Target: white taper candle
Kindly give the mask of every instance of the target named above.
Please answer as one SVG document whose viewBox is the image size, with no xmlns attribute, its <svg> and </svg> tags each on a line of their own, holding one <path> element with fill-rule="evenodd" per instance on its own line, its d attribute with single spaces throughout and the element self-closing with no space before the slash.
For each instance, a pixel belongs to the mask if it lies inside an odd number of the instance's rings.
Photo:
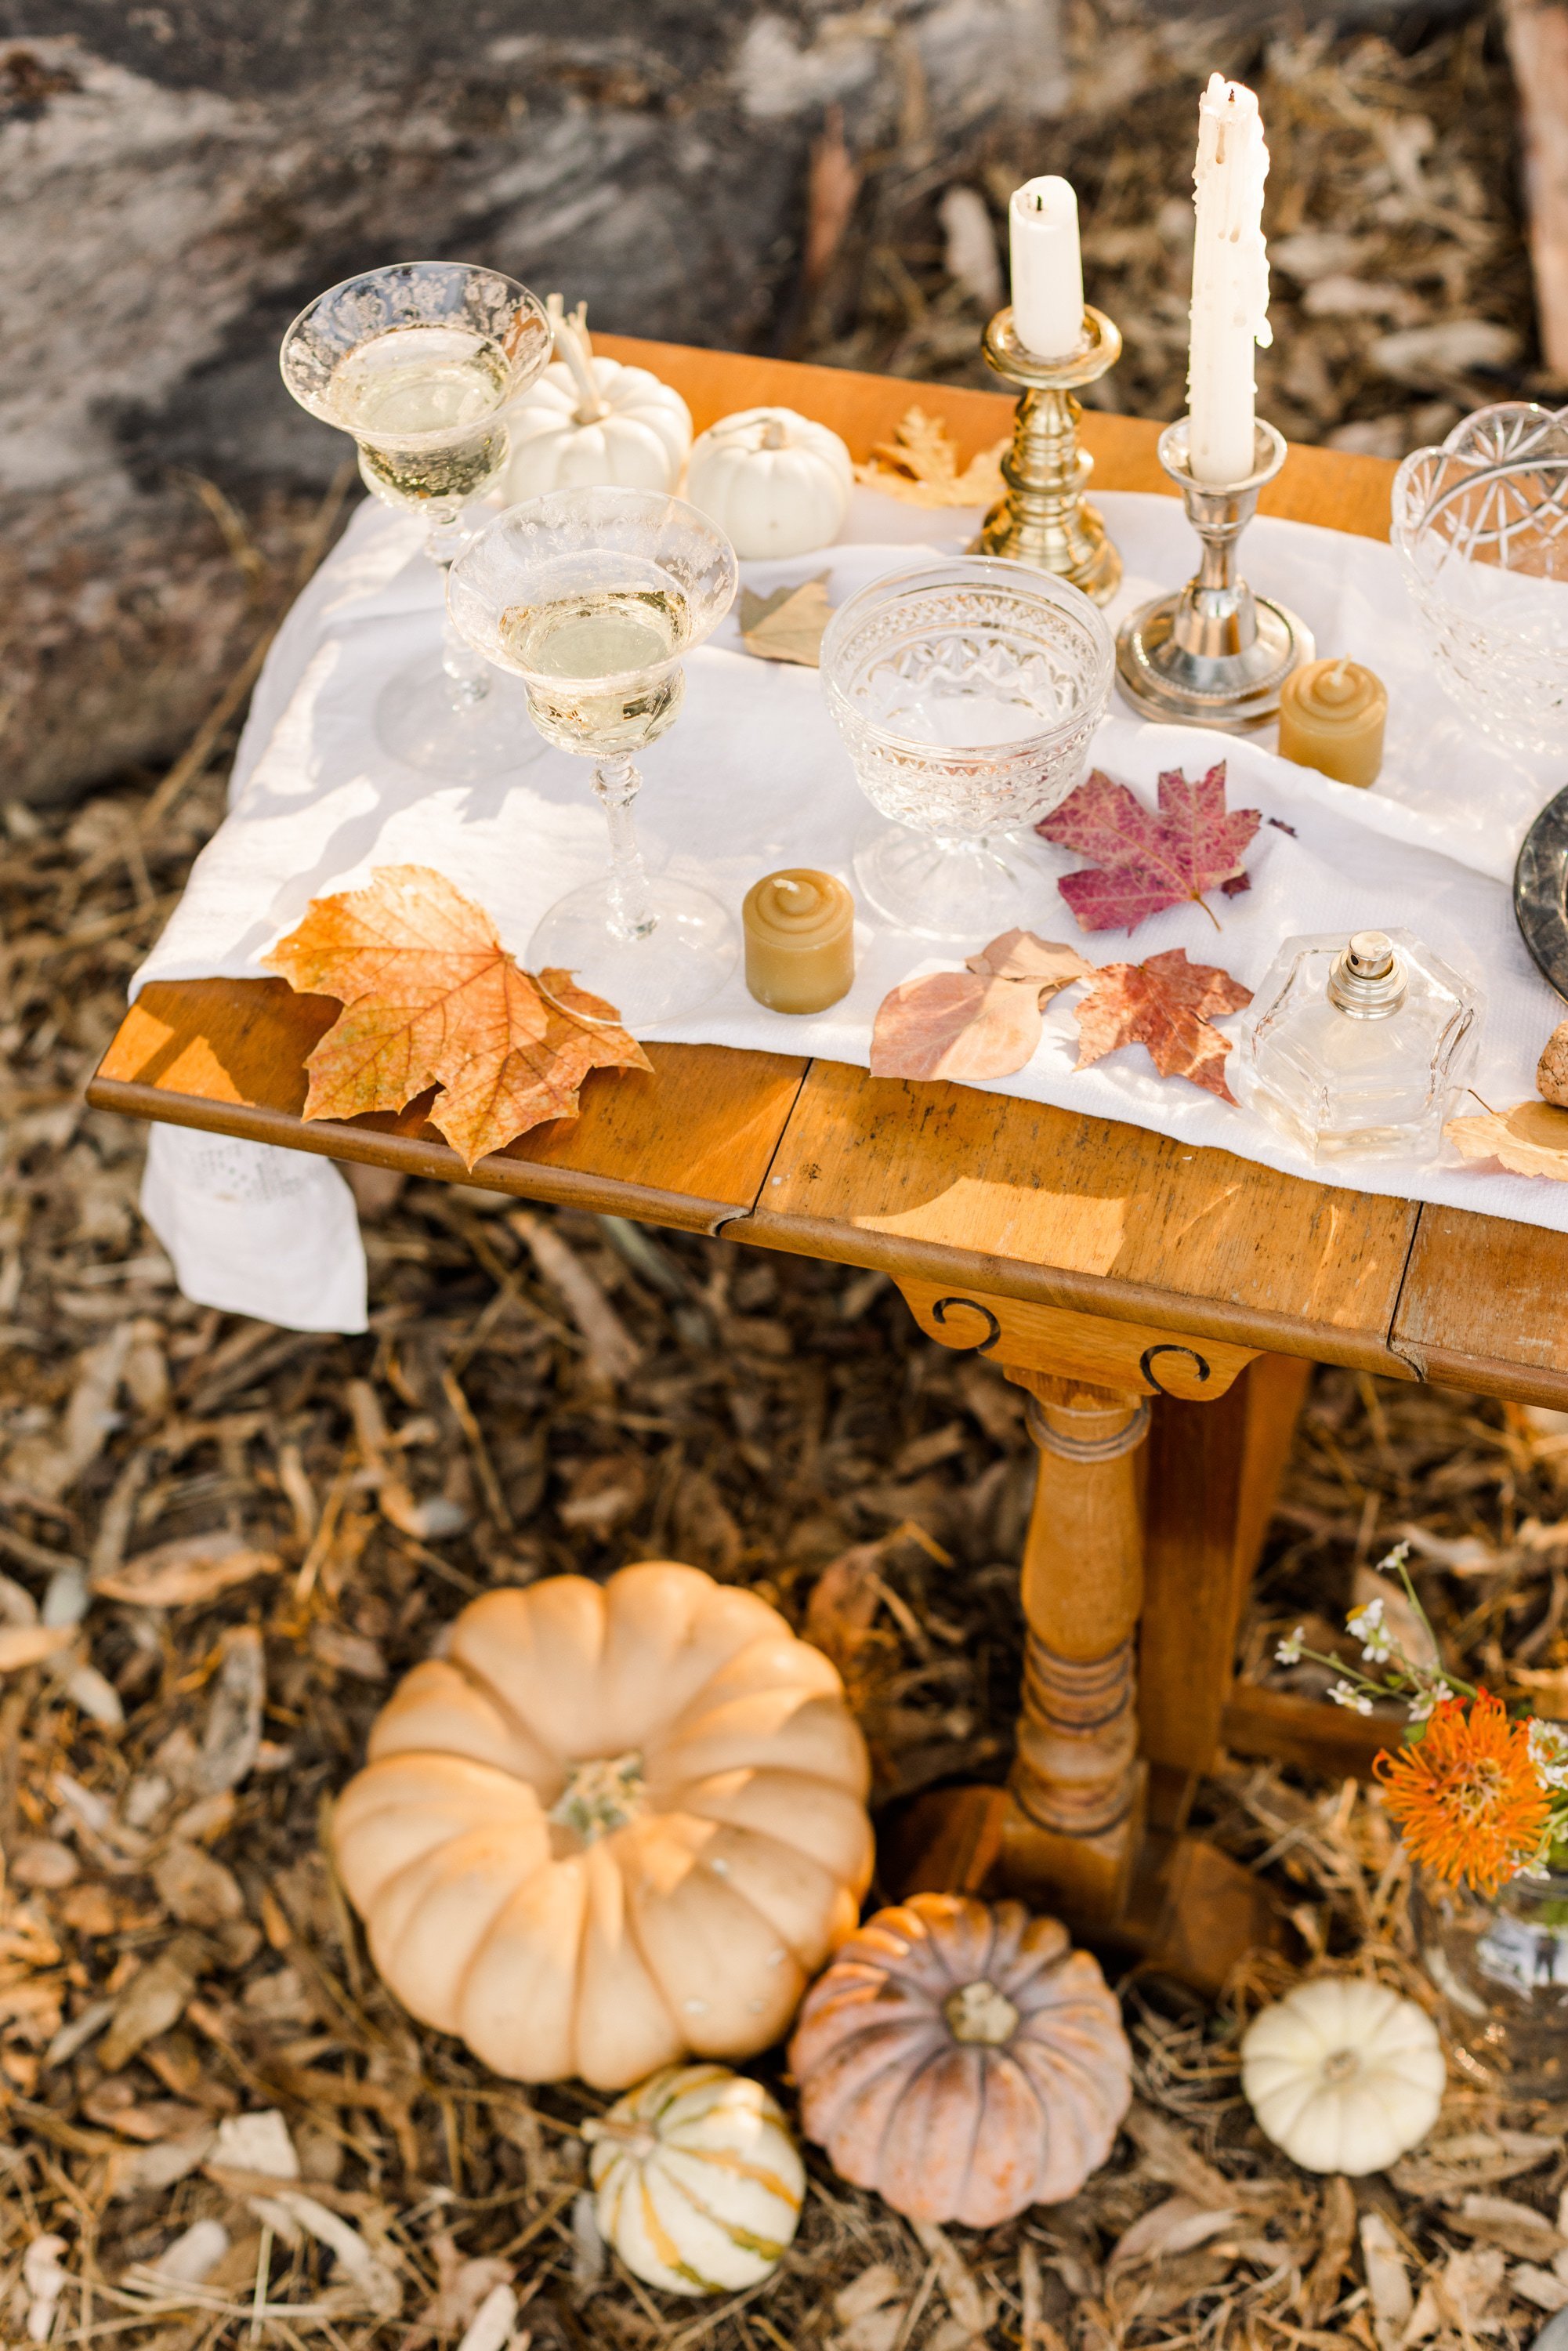
<svg viewBox="0 0 1568 2351">
<path fill-rule="evenodd" d="M 1263 191 L 1269 161 L 1255 93 L 1214 73 L 1199 103 L 1199 135 L 1195 174 L 1197 218 L 1189 357 L 1190 469 L 1196 481 L 1216 486 L 1241 481 L 1254 471 L 1254 348 L 1269 342 L 1267 255 L 1261 226 Z"/>
<path fill-rule="evenodd" d="M 1009 207 L 1011 291 L 1015 332 L 1026 350 L 1040 359 L 1062 359 L 1077 350 L 1083 338 L 1083 293 L 1076 194 L 1070 183 L 1056 174 L 1032 179 L 1014 192 Z"/>
</svg>

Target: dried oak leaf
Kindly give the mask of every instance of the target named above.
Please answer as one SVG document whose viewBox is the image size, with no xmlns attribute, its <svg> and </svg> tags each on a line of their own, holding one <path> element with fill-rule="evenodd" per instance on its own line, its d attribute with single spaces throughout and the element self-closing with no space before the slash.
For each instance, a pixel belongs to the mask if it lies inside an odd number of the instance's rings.
<svg viewBox="0 0 1568 2351">
<path fill-rule="evenodd" d="M 1041 940 L 1017 928 L 1000 935 L 969 960 L 964 972 L 941 972 L 899 985 L 882 1002 L 874 1022 L 870 1065 L 873 1075 L 970 1082 L 1011 1074 L 1030 1061 L 1040 1039 L 1042 1004 L 1056 991 L 1094 970 L 1071 947 Z"/>
<path fill-rule="evenodd" d="M 740 590 L 740 632 L 747 650 L 761 658 L 819 667 L 821 639 L 832 611 L 825 590 L 830 573 L 826 570 L 801 583 L 780 587 L 765 598 L 744 587 Z"/>
<path fill-rule="evenodd" d="M 1511 1173 L 1568 1181 L 1568 1109 L 1531 1099 L 1507 1111 L 1449 1120 L 1443 1132 L 1467 1161 L 1496 1162 Z"/>
<path fill-rule="evenodd" d="M 1061 877 L 1058 887 L 1083 930 L 1134 927 L 1147 916 L 1189 899 L 1201 904 L 1204 893 L 1218 885 L 1246 886 L 1241 862 L 1262 820 L 1258 810 L 1227 810 L 1226 764 L 1222 760 L 1194 783 L 1179 771 L 1166 771 L 1158 778 L 1158 814 L 1151 810 L 1125 787 L 1097 769 L 1035 829 L 1046 840 L 1092 859 L 1098 870 L 1083 869 Z"/>
<path fill-rule="evenodd" d="M 999 460 L 1009 444 L 1006 438 L 975 455 L 962 475 L 957 470 L 956 448 L 941 419 L 930 417 L 918 405 L 910 407 L 896 427 L 892 443 L 874 444 L 870 461 L 855 465 L 857 480 L 904 502 L 922 507 L 988 506 L 1000 497 L 1003 488 Z"/>
<path fill-rule="evenodd" d="M 503 948 L 489 916 L 441 873 L 420 865 L 379 868 L 366 888 L 313 901 L 302 922 L 265 960 L 298 991 L 338 997 L 345 1008 L 309 1056 L 305 1118 L 350 1118 L 364 1113 L 397 1111 L 431 1087 L 441 1088 L 428 1116 L 468 1166 L 538 1123 L 576 1114 L 580 1083 L 592 1068 L 651 1069 L 640 1047 L 614 1020 L 613 1008 L 577 988 L 564 972 L 545 972 L 538 986 Z"/>
<path fill-rule="evenodd" d="M 1223 1071 L 1232 1042 L 1210 1025 L 1209 1016 L 1239 1010 L 1251 1000 L 1251 992 L 1218 968 L 1188 963 L 1185 949 L 1178 948 L 1150 957 L 1143 965 L 1115 964 L 1100 967 L 1092 991 L 1074 1008 L 1081 1032 L 1077 1068 L 1087 1067 L 1115 1049 L 1133 1043 L 1145 1044 L 1161 1076 L 1183 1076 L 1228 1102 L 1235 1102 Z"/>
</svg>

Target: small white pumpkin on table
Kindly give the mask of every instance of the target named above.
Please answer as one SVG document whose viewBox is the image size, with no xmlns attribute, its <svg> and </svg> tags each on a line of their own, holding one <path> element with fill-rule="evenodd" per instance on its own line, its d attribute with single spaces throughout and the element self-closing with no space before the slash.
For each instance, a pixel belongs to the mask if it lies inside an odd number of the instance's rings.
<svg viewBox="0 0 1568 2351">
<path fill-rule="evenodd" d="M 688 461 L 686 496 L 726 532 L 741 559 L 793 556 L 824 547 L 837 538 L 847 518 L 854 477 L 848 447 L 832 430 L 788 408 L 765 406 L 737 412 L 722 419 L 696 438 Z"/>
<path fill-rule="evenodd" d="M 1322 1977 L 1305 1981 L 1256 2016 L 1241 2043 L 1242 2088 L 1265 2135 L 1304 2170 L 1359 2177 L 1385 2168 L 1422 2141 L 1437 2118 L 1446 2083 L 1446 2066 L 1437 2030 L 1421 2007 L 1382 1984 L 1356 1978 Z"/>
<path fill-rule="evenodd" d="M 692 443 L 692 416 L 681 394 L 649 371 L 594 354 L 586 324 L 586 304 L 567 315 L 560 295 L 551 295 L 547 305 L 555 335 L 555 357 L 508 421 L 511 453 L 504 485 L 507 503 L 515 504 L 559 488 L 609 486 L 673 493 Z"/>
<path fill-rule="evenodd" d="M 805 2192 L 805 2168 L 779 2107 L 759 2083 L 713 2064 L 665 2068 L 617 2102 L 601 2119 L 585 2124 L 599 2231 L 636 2276 L 666 2292 L 695 2295 L 733 2292 L 758 2282 L 774 2269 L 796 2234 Z"/>
</svg>

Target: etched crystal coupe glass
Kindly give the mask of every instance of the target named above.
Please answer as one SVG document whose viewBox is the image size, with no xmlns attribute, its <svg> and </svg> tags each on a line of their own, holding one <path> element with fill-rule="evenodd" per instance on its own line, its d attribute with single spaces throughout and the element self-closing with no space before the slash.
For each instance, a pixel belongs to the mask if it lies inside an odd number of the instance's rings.
<svg viewBox="0 0 1568 2351">
<path fill-rule="evenodd" d="M 727 610 L 737 590 L 737 560 L 727 538 L 690 504 L 662 494 L 611 486 L 557 490 L 506 510 L 459 557 L 449 573 L 448 605 L 457 630 L 481 654 L 522 678 L 534 724 L 548 742 L 594 762 L 594 787 L 610 823 L 611 872 L 561 897 L 542 918 L 528 950 L 530 969 L 565 968 L 635 1029 L 689 1015 L 722 987 L 737 960 L 738 935 L 729 914 L 706 890 L 666 875 L 650 875 L 636 841 L 632 809 L 643 778 L 632 758 L 673 726 L 684 698 L 683 656 L 706 639 Z"/>
<path fill-rule="evenodd" d="M 509 457 L 507 416 L 549 359 L 553 338 L 545 308 L 527 288 L 496 271 L 448 261 L 396 264 L 343 282 L 316 298 L 289 327 L 281 349 L 283 381 L 309 413 L 353 435 L 365 486 L 382 502 L 424 518 L 429 558 L 444 570 L 468 538 L 463 510 L 496 485 Z M 486 664 L 447 623 L 440 649 L 390 679 L 375 707 L 376 734 L 384 750 L 421 769 L 467 781 L 520 765 L 535 751 L 515 689 L 493 681 Z"/>
<path fill-rule="evenodd" d="M 1090 738 L 1107 705 L 1113 674 L 1114 641 L 1097 606 L 1071 584 L 1010 559 L 957 558 L 887 576 L 863 588 L 835 612 L 821 643 L 821 672 L 827 701 L 865 794 L 880 815 L 860 834 L 853 866 L 864 897 L 890 922 L 920 936 L 979 945 L 1000 931 L 1034 923 L 1048 878 L 1029 843 L 1027 830 L 1060 804 L 1081 778 Z"/>
</svg>

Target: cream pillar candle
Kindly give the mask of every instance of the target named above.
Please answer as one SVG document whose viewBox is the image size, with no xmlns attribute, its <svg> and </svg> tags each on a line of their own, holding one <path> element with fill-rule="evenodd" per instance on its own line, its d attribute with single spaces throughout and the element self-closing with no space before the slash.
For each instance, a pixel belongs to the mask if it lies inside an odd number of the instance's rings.
<svg viewBox="0 0 1568 2351">
<path fill-rule="evenodd" d="M 764 877 L 747 893 L 742 912 L 747 989 L 758 1002 L 781 1013 L 804 1014 L 824 1010 L 846 995 L 854 978 L 853 899 L 845 885 L 831 874 L 810 869 L 790 869 Z"/>
<path fill-rule="evenodd" d="M 1297 668 L 1281 688 L 1279 741 L 1281 756 L 1348 784 L 1366 789 L 1375 780 L 1382 760 L 1388 695 L 1381 680 L 1369 669 L 1347 659 L 1325 658 Z"/>
<path fill-rule="evenodd" d="M 1267 256 L 1261 228 L 1262 193 L 1269 162 L 1256 97 L 1250 90 L 1215 73 L 1199 103 L 1199 138 L 1195 173 L 1197 219 L 1189 358 L 1189 465 L 1197 483 L 1219 487 L 1245 480 L 1254 470 L 1254 347 L 1269 343 Z"/>
<path fill-rule="evenodd" d="M 1014 329 L 1021 345 L 1037 358 L 1065 359 L 1082 343 L 1084 304 L 1076 193 L 1069 183 L 1058 175 L 1046 175 L 1030 180 L 1013 193 L 1009 206 L 1010 273 Z"/>
</svg>

